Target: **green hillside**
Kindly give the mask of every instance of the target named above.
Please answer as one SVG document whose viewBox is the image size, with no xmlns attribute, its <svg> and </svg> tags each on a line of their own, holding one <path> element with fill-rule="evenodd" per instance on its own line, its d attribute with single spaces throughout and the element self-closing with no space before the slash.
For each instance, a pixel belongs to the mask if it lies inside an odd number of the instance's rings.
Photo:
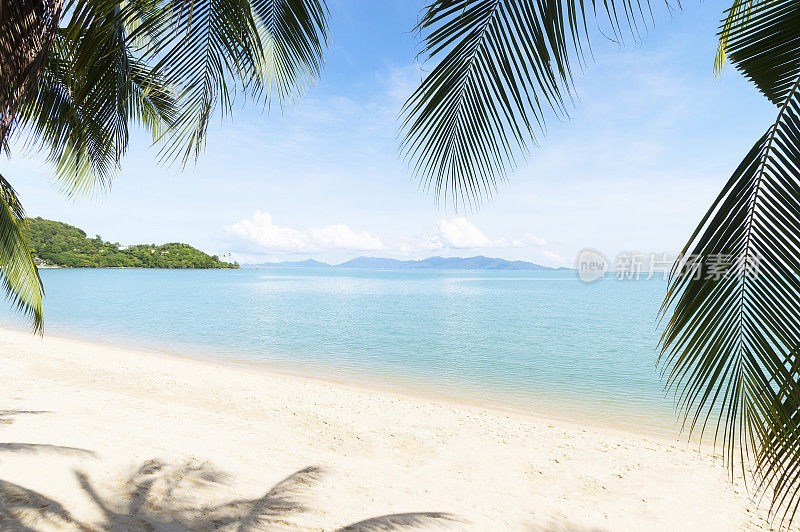
<svg viewBox="0 0 800 532">
<path fill-rule="evenodd" d="M 238 268 L 238 264 L 219 261 L 217 256 L 210 256 L 187 244 L 171 243 L 162 245 L 146 244 L 125 247 L 118 244 L 104 241 L 98 234 L 95 238 L 88 238 L 84 231 L 76 227 L 60 222 L 37 218 L 28 218 L 23 231 L 32 253 L 40 265 L 67 267 L 129 267 L 154 268 Z"/>
</svg>

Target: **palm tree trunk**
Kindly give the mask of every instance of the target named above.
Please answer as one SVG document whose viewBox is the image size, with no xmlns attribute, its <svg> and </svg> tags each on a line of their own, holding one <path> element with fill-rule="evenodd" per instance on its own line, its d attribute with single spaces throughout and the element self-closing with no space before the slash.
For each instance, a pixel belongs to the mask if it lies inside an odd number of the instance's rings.
<svg viewBox="0 0 800 532">
<path fill-rule="evenodd" d="M 7 146 L 17 113 L 22 103 L 35 89 L 47 59 L 52 42 L 63 10 L 64 0 L 0 0 L 0 150 Z"/>
</svg>

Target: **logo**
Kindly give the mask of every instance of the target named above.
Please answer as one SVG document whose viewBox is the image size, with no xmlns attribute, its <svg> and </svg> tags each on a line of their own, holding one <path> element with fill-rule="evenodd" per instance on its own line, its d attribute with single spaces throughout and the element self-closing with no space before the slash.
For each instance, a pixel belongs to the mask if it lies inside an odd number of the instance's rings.
<svg viewBox="0 0 800 532">
<path fill-rule="evenodd" d="M 597 280 L 603 278 L 608 269 L 609 265 L 607 259 L 597 250 L 587 248 L 583 250 L 578 254 L 576 268 L 579 278 L 582 282 L 589 283 Z"/>
</svg>

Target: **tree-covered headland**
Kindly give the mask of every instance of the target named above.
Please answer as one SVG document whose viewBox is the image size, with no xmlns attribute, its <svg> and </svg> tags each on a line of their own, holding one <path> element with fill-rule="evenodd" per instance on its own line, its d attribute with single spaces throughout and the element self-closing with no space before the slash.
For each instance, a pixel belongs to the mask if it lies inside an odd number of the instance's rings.
<svg viewBox="0 0 800 532">
<path fill-rule="evenodd" d="M 221 261 L 217 255 L 211 256 L 187 244 L 179 243 L 169 243 L 161 245 L 145 244 L 127 246 L 105 241 L 98 235 L 90 239 L 83 230 L 65 223 L 36 217 L 27 219 L 22 231 L 38 266 L 79 267 L 91 268 L 98 267 L 125 267 L 182 269 L 217 268 L 237 268 L 238 264 Z"/>
</svg>

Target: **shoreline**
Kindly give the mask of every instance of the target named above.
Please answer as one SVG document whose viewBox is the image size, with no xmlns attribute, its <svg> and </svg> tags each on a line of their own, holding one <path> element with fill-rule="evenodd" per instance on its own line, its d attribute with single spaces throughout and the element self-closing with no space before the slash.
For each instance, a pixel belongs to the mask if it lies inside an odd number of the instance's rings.
<svg viewBox="0 0 800 532">
<path fill-rule="evenodd" d="M 71 336 L 46 335 L 45 339 L 71 342 L 79 345 L 100 346 L 148 356 L 174 358 L 215 366 L 246 369 L 260 373 L 351 388 L 366 392 L 384 393 L 408 398 L 439 402 L 452 405 L 479 409 L 504 414 L 510 414 L 539 421 L 568 424 L 574 427 L 590 427 L 597 430 L 605 430 L 617 433 L 641 435 L 669 442 L 679 442 L 713 452 L 713 446 L 707 442 L 684 436 L 679 424 L 668 428 L 662 420 L 650 415 L 645 415 L 641 418 L 648 424 L 643 427 L 634 427 L 630 424 L 618 423 L 612 418 L 602 418 L 580 408 L 577 404 L 567 413 L 548 408 L 543 395 L 537 398 L 537 404 L 529 409 L 502 402 L 502 393 L 490 398 L 460 396 L 433 389 L 427 382 L 401 382 L 398 376 L 387 373 L 360 371 L 346 377 L 335 377 L 332 368 L 319 369 L 306 366 L 213 355 L 208 353 L 193 354 L 150 346 L 126 345 L 109 340 L 102 340 L 79 335 Z M 6 332 L 29 334 L 22 330 L 0 325 L 0 333 Z M 375 378 L 380 382 L 368 382 Z"/>
<path fill-rule="evenodd" d="M 223 267 L 215 268 L 177 268 L 149 267 L 136 266 L 132 267 L 115 267 L 111 266 L 81 267 L 74 267 L 54 265 L 37 265 L 37 269 L 52 270 L 202 270 L 206 271 L 221 270 L 230 270 L 243 269 L 238 266 Z"/>
<path fill-rule="evenodd" d="M 217 529 L 220 522 L 242 523 L 254 515 L 274 529 L 336 530 L 364 519 L 410 519 L 421 530 L 723 530 L 768 530 L 766 510 L 748 494 L 739 478 L 732 484 L 719 456 L 686 442 L 461 403 L 259 370 L 244 364 L 221 364 L 195 358 L 132 350 L 0 329 L 0 398 L 0 528 L 44 530 L 137 530 L 168 522 L 176 530 Z"/>
</svg>

